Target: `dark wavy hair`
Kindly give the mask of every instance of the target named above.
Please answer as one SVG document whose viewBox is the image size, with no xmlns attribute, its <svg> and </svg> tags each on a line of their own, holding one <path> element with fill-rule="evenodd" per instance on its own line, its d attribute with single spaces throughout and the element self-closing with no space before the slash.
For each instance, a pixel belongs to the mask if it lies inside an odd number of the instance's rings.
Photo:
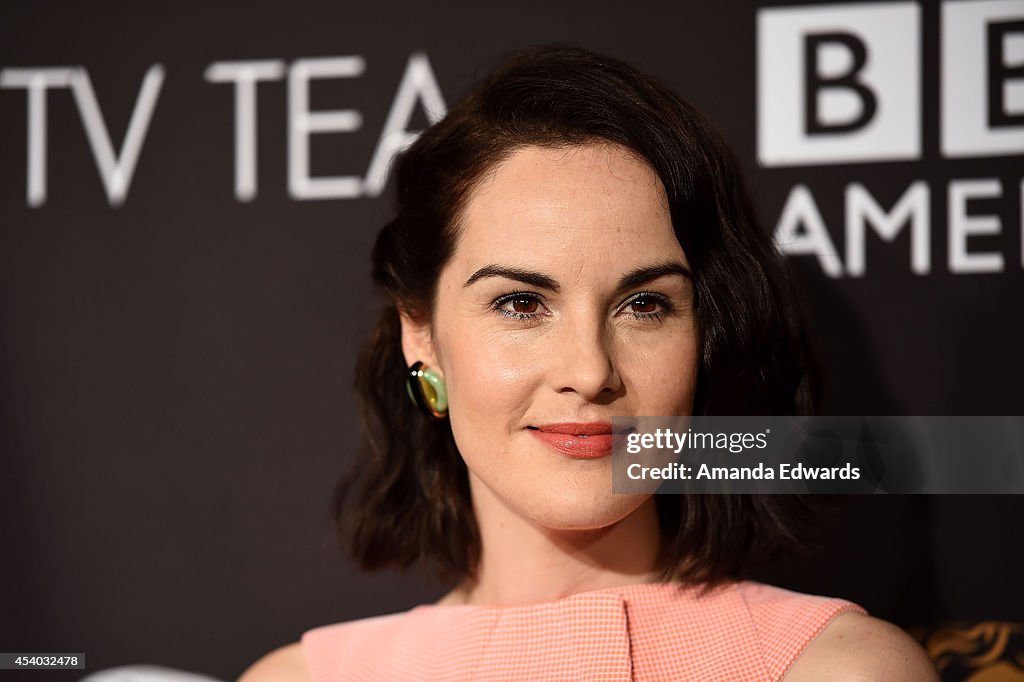
<svg viewBox="0 0 1024 682">
<path fill-rule="evenodd" d="M 665 187 L 675 233 L 692 267 L 701 351 L 693 414 L 718 415 L 811 414 L 817 391 L 805 328 L 787 268 L 754 214 L 737 162 L 722 136 L 699 111 L 648 75 L 618 59 L 575 47 L 550 46 L 513 53 L 396 160 L 396 216 L 382 228 L 372 251 L 372 275 L 388 300 L 359 355 L 355 381 L 366 438 L 361 450 L 336 490 L 333 507 L 339 541 L 364 571 L 429 562 L 448 580 L 472 577 L 480 556 L 480 535 L 472 509 L 467 472 L 447 420 L 436 421 L 417 410 L 403 389 L 407 370 L 401 347 L 399 309 L 420 323 L 431 319 L 439 275 L 451 256 L 461 212 L 472 189 L 486 172 L 524 145 L 561 148 L 593 143 L 614 143 L 634 152 L 654 169 Z M 658 495 L 656 500 L 667 562 L 664 579 L 711 584 L 741 575 L 751 560 L 779 547 L 798 545 L 810 512 L 804 499 L 788 496 L 714 495 Z"/>
</svg>

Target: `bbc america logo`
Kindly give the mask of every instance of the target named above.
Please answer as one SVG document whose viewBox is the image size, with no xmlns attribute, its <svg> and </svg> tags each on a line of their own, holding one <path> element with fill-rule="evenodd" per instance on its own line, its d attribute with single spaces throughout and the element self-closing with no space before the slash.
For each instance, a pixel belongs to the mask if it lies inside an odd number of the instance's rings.
<svg viewBox="0 0 1024 682">
<path fill-rule="evenodd" d="M 922 46 L 921 7 L 915 2 L 764 8 L 759 11 L 757 23 L 758 157 L 764 167 L 921 159 L 922 152 Z M 940 153 L 947 158 L 998 156 L 1024 153 L 1024 0 L 947 0 L 941 4 L 939 82 Z"/>
</svg>

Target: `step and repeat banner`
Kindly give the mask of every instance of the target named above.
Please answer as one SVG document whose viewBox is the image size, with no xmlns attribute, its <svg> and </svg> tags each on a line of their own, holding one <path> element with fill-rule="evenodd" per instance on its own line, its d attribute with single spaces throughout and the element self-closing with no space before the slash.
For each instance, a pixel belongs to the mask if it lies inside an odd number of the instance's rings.
<svg viewBox="0 0 1024 682">
<path fill-rule="evenodd" d="M 319 624 L 401 610 L 445 591 L 420 576 L 359 575 L 335 548 L 327 511 L 334 481 L 355 452 L 359 437 L 352 383 L 357 348 L 376 312 L 368 259 L 376 232 L 390 216 L 390 161 L 509 50 L 547 43 L 576 44 L 626 59 L 663 80 L 715 120 L 741 159 L 762 219 L 798 272 L 824 377 L 824 415 L 1020 415 L 1024 403 L 1024 0 L 773 3 L 414 3 L 220 2 L 5 3 L 0 9 L 0 548 L 0 651 L 84 651 L 88 671 L 126 664 L 158 664 L 229 679 L 262 654 Z M 1016 495 L 873 495 L 840 497 L 822 518 L 816 552 L 767 568 L 763 578 L 788 587 L 849 598 L 905 627 L 954 620 L 1023 620 L 1024 499 Z"/>
</svg>

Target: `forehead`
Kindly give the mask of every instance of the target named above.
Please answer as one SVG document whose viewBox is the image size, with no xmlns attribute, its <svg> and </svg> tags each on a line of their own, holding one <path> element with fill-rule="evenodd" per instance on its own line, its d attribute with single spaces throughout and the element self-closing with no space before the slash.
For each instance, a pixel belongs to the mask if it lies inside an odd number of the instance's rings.
<svg viewBox="0 0 1024 682">
<path fill-rule="evenodd" d="M 650 253 L 653 249 L 662 257 L 681 252 L 673 231 L 664 188 L 655 171 L 644 161 L 620 146 L 609 144 L 592 144 L 567 148 L 524 147 L 517 150 L 490 171 L 470 193 L 463 212 L 455 259 L 481 257 L 519 263 L 556 260 L 570 254 L 578 260 L 608 261 L 610 257 Z"/>
</svg>

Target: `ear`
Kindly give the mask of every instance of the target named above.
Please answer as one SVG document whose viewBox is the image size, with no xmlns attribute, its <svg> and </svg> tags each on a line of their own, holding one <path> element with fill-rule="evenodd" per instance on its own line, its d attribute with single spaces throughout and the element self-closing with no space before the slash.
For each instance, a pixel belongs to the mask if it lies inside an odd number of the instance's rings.
<svg viewBox="0 0 1024 682">
<path fill-rule="evenodd" d="M 435 349 L 429 321 L 422 323 L 416 322 L 401 311 L 399 312 L 401 327 L 401 343 L 406 365 L 410 366 L 418 360 L 443 376 Z"/>
</svg>

